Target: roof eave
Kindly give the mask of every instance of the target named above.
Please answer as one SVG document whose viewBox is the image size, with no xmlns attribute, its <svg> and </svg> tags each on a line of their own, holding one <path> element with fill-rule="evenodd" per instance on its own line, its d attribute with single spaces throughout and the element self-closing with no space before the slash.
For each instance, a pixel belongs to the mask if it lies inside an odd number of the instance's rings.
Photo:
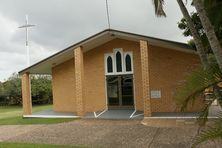
<svg viewBox="0 0 222 148">
<path fill-rule="evenodd" d="M 127 35 L 133 37 L 137 37 L 139 41 L 140 40 L 145 40 L 149 41 L 154 40 L 162 42 L 166 42 L 167 43 L 176 45 L 182 49 L 185 49 L 189 51 L 187 52 L 195 52 L 195 50 L 189 46 L 187 44 L 173 41 L 166 40 L 148 36 L 132 33 L 111 29 L 106 29 L 102 31 L 87 38 L 78 42 L 77 43 L 70 46 L 50 56 L 49 57 L 42 60 L 20 71 L 19 70 L 19 75 L 20 75 L 27 72 L 32 68 L 38 65 L 42 64 L 47 61 L 48 61 L 53 58 L 55 58 L 71 50 L 73 50 L 77 47 L 81 46 L 86 43 L 93 40 L 102 35 L 108 33 L 116 35 L 115 34 Z"/>
</svg>

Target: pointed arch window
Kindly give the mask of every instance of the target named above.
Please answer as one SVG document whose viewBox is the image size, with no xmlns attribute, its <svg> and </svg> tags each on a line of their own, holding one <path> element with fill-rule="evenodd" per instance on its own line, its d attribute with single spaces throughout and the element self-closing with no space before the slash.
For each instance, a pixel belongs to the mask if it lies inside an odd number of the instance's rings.
<svg viewBox="0 0 222 148">
<path fill-rule="evenodd" d="M 122 54 L 118 51 L 116 54 L 116 71 L 118 72 L 122 72 Z"/>
<path fill-rule="evenodd" d="M 125 66 L 126 72 L 131 72 L 132 70 L 132 65 L 131 56 L 128 54 L 126 54 L 125 59 Z"/>
<path fill-rule="evenodd" d="M 125 52 L 120 48 L 113 50 L 113 53 L 106 53 L 105 56 L 105 61 L 104 59 L 105 65 L 105 74 L 107 75 L 111 75 L 128 74 L 132 74 L 133 72 L 133 56 L 131 51 L 127 51 Z"/>
<path fill-rule="evenodd" d="M 107 71 L 108 73 L 112 73 L 113 71 L 113 60 L 111 56 L 108 56 L 107 60 L 106 64 L 107 62 Z"/>
</svg>

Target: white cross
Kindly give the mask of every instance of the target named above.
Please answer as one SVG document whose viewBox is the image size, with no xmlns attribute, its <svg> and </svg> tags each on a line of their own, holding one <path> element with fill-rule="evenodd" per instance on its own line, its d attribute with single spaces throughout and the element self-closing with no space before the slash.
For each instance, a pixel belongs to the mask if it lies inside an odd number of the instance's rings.
<svg viewBox="0 0 222 148">
<path fill-rule="evenodd" d="M 29 49 L 28 36 L 28 28 L 33 27 L 36 25 L 32 25 L 28 23 L 28 15 L 26 15 L 26 24 L 19 27 L 17 28 L 25 28 L 26 32 L 26 50 L 27 54 L 26 52 L 27 56 L 27 66 L 30 66 L 30 60 Z"/>
</svg>

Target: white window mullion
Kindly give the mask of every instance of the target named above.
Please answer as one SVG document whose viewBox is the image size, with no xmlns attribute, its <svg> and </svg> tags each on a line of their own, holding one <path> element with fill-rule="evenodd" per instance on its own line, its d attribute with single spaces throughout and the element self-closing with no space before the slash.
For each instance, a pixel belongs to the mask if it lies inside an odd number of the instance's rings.
<svg viewBox="0 0 222 148">
<path fill-rule="evenodd" d="M 119 48 L 118 49 L 114 49 L 113 52 L 114 53 L 110 53 L 104 54 L 104 58 L 105 70 L 105 75 L 111 75 L 126 74 L 132 74 L 134 70 L 133 57 L 133 53 L 129 51 L 130 52 L 123 52 L 123 49 Z M 122 67 L 121 72 L 117 72 L 116 57 L 117 52 L 119 52 L 121 56 L 121 61 Z M 126 62 L 125 62 L 127 54 L 128 55 L 130 56 L 131 66 L 131 71 L 126 71 Z M 111 57 L 112 59 L 112 68 L 113 72 L 108 72 L 108 68 L 107 65 L 108 65 L 107 61 L 108 57 Z"/>
</svg>

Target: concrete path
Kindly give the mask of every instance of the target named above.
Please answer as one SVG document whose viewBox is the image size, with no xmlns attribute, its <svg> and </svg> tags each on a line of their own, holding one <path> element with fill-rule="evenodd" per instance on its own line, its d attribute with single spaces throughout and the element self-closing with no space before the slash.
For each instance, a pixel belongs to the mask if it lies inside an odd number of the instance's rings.
<svg viewBox="0 0 222 148">
<path fill-rule="evenodd" d="M 101 112 L 87 113 L 85 117 L 83 118 L 90 119 L 96 119 L 94 118 L 101 119 L 119 119 L 117 120 L 126 119 L 143 119 L 143 112 L 139 111 L 137 111 L 130 109 L 119 110 L 115 109 L 116 110 L 105 110 Z"/>
<path fill-rule="evenodd" d="M 165 128 L 153 127 L 145 126 L 141 124 L 141 120 L 102 120 L 86 119 L 82 119 L 71 122 L 59 124 L 49 125 L 22 125 L 0 126 L 0 141 L 9 142 L 39 143 L 57 144 L 68 145 L 83 145 L 91 147 L 134 147 L 145 148 L 149 147 L 154 148 L 189 148 L 193 137 L 197 131 L 197 127 L 175 128 Z M 219 143 L 210 142 L 206 144 L 200 146 L 210 148 L 219 147 Z"/>
</svg>

